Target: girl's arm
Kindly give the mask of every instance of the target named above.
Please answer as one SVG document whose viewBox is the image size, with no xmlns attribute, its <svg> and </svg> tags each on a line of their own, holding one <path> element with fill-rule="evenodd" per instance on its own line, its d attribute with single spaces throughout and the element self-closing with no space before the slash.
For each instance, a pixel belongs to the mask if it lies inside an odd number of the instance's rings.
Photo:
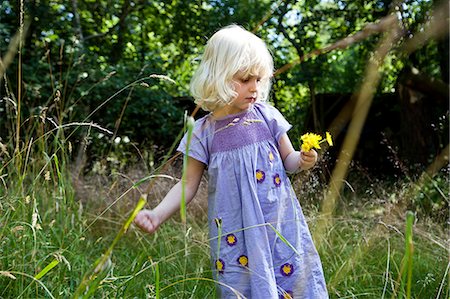
<svg viewBox="0 0 450 299">
<path fill-rule="evenodd" d="M 291 142 L 287 134 L 285 133 L 279 138 L 279 149 L 285 168 L 287 172 L 294 172 L 298 170 L 299 167 L 302 170 L 307 170 L 313 167 L 317 161 L 317 152 L 313 149 L 307 152 L 299 151 L 295 151 Z"/>
<path fill-rule="evenodd" d="M 157 207 L 152 210 L 143 210 L 139 212 L 134 221 L 137 226 L 148 233 L 152 233 L 165 221 L 173 214 L 180 209 L 182 190 L 182 181 L 180 181 L 175 185 L 174 185 Z M 198 189 L 205 166 L 204 164 L 188 156 L 185 190 L 185 199 L 187 204 L 193 199 Z"/>
</svg>

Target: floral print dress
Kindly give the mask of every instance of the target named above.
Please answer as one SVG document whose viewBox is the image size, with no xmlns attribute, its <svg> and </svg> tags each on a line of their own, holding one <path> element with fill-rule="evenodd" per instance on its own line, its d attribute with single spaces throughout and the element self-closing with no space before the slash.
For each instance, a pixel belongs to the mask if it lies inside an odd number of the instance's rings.
<svg viewBox="0 0 450 299">
<path fill-rule="evenodd" d="M 219 119 L 214 119 L 211 114 L 196 121 L 188 155 L 206 165 L 209 177 L 208 190 L 208 216 L 213 275 L 217 282 L 219 298 L 252 298 L 256 299 L 275 298 L 328 298 L 320 259 L 314 245 L 299 203 L 293 191 L 286 173 L 277 147 L 279 138 L 291 127 L 278 110 L 266 103 L 255 103 L 249 110 Z M 187 139 L 185 135 L 177 150 L 185 153 Z"/>
</svg>

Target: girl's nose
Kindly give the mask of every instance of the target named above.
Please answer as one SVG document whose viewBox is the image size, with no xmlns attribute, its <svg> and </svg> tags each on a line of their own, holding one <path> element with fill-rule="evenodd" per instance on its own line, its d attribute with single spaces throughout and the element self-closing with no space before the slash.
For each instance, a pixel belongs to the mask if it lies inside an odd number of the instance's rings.
<svg viewBox="0 0 450 299">
<path fill-rule="evenodd" d="M 257 91 L 258 84 L 258 80 L 256 79 L 252 79 L 250 83 L 249 90 L 253 92 L 256 91 Z"/>
</svg>

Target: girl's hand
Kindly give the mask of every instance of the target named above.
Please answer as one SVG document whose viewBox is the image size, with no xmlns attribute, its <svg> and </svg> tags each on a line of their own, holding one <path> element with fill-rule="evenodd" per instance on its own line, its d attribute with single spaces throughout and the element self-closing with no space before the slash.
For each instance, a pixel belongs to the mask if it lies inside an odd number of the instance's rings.
<svg viewBox="0 0 450 299">
<path fill-rule="evenodd" d="M 318 156 L 317 152 L 313 149 L 309 150 L 311 151 L 305 152 L 301 151 L 300 159 L 301 159 L 300 165 L 302 170 L 307 170 L 311 168 L 316 164 L 318 157 Z"/>
<path fill-rule="evenodd" d="M 161 223 L 161 221 L 157 214 L 152 210 L 148 210 L 144 209 L 137 214 L 134 220 L 134 223 L 141 229 L 146 232 L 151 234 L 151 233 L 155 232 Z"/>
</svg>

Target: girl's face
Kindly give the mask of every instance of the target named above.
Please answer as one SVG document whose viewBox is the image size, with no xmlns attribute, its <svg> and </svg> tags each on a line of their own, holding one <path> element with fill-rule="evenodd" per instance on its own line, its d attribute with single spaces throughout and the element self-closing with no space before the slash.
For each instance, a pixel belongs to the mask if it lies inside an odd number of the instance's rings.
<svg viewBox="0 0 450 299">
<path fill-rule="evenodd" d="M 241 112 L 249 109 L 256 101 L 258 97 L 258 93 L 261 79 L 260 77 L 251 75 L 249 76 L 244 75 L 243 72 L 237 72 L 233 77 L 234 90 L 238 94 L 233 100 L 230 105 L 229 114 L 233 114 Z"/>
</svg>

